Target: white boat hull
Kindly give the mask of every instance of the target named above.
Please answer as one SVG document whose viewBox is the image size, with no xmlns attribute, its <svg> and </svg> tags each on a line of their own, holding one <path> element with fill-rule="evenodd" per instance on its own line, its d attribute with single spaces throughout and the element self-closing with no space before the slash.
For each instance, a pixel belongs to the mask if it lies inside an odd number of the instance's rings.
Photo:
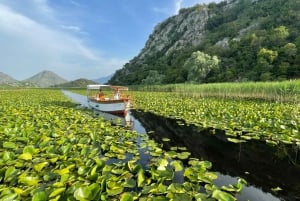
<svg viewBox="0 0 300 201">
<path fill-rule="evenodd" d="M 121 114 L 126 115 L 126 114 L 129 110 L 130 107 L 129 102 L 128 100 L 109 100 L 99 101 L 91 99 L 88 99 L 88 103 L 90 107 L 96 110 L 113 114 Z"/>
</svg>

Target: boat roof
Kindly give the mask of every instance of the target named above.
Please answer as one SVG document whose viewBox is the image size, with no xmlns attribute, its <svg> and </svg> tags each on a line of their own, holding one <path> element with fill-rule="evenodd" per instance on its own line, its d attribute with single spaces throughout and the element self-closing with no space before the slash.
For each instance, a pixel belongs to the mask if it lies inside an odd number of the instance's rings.
<svg viewBox="0 0 300 201">
<path fill-rule="evenodd" d="M 99 84 L 97 85 L 93 84 L 95 85 L 87 85 L 87 89 L 98 89 L 106 87 L 114 89 L 123 90 L 128 90 L 128 87 L 122 86 L 108 85 Z"/>
</svg>

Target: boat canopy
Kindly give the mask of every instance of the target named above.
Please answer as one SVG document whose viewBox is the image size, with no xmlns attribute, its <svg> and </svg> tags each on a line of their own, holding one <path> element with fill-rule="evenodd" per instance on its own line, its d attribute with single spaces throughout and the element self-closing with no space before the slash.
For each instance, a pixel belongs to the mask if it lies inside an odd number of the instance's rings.
<svg viewBox="0 0 300 201">
<path fill-rule="evenodd" d="M 121 90 L 128 90 L 128 87 L 122 86 L 107 85 L 87 85 L 87 89 L 91 90 L 93 89 L 98 90 L 98 89 L 106 87 L 109 88 L 116 90 L 116 89 Z"/>
<path fill-rule="evenodd" d="M 98 89 L 102 87 L 110 87 L 110 85 L 87 85 L 87 89 Z"/>
</svg>

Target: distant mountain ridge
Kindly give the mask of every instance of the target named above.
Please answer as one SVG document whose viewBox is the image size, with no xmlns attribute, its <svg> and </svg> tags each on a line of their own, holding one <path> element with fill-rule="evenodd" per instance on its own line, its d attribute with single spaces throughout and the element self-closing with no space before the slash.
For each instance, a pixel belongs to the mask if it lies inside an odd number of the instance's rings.
<svg viewBox="0 0 300 201">
<path fill-rule="evenodd" d="M 96 79 L 92 80 L 98 83 L 105 84 L 110 80 L 113 75 L 110 75 Z"/>
<path fill-rule="evenodd" d="M 63 78 L 51 71 L 45 70 L 41 72 L 36 74 L 29 78 L 22 81 L 22 83 L 23 83 L 27 86 L 45 87 L 49 87 L 51 86 L 60 84 L 68 82 L 69 81 Z"/>
<path fill-rule="evenodd" d="M 67 82 L 61 84 L 55 85 L 53 85 L 53 87 L 68 88 L 85 88 L 87 85 L 92 84 L 98 84 L 98 82 L 97 82 L 83 78 L 78 79 L 73 81 Z"/>
<path fill-rule="evenodd" d="M 85 85 L 92 84 L 97 84 L 101 83 L 103 84 L 107 82 L 107 80 L 112 76 L 107 76 L 93 80 L 90 80 L 85 78 L 81 78 L 71 81 L 69 81 L 65 79 L 53 72 L 48 70 L 44 70 L 24 80 L 20 81 L 15 79 L 9 75 L 6 74 L 2 72 L 0 72 L 0 86 L 5 87 L 60 87 L 58 88 L 67 87 L 65 88 L 71 87 L 75 87 L 83 88 L 87 86 Z"/>
<path fill-rule="evenodd" d="M 19 81 L 4 73 L 0 72 L 0 85 L 15 86 L 19 86 L 21 85 L 20 81 Z"/>
</svg>

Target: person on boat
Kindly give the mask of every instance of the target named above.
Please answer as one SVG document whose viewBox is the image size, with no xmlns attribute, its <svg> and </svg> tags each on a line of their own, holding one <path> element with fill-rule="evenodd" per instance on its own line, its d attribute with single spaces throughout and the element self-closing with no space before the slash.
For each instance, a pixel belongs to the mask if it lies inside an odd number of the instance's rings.
<svg viewBox="0 0 300 201">
<path fill-rule="evenodd" d="M 97 96 L 97 100 L 104 100 L 105 98 L 104 99 L 104 94 L 101 88 L 100 88 L 98 93 Z"/>
<path fill-rule="evenodd" d="M 115 89 L 114 95 L 114 99 L 117 100 L 121 99 L 120 98 L 120 94 L 119 89 Z"/>
</svg>

